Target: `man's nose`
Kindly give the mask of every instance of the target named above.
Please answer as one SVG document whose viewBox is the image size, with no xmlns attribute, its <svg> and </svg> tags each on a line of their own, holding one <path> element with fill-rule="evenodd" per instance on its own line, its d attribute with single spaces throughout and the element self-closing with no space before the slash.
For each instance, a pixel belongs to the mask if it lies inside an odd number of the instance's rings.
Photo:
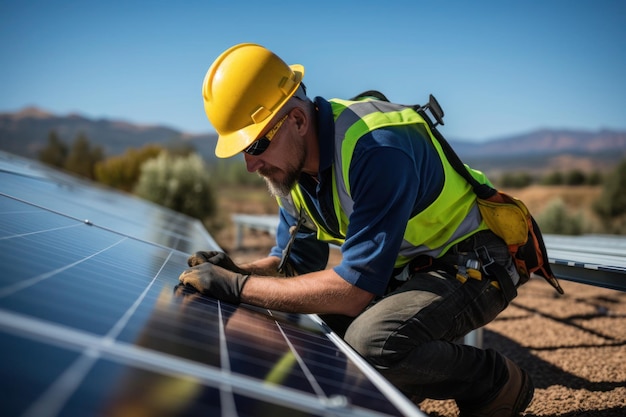
<svg viewBox="0 0 626 417">
<path fill-rule="evenodd" d="M 248 154 L 244 153 L 244 158 L 246 163 L 246 167 L 248 171 L 248 172 L 253 173 L 257 171 L 258 169 L 262 167 L 263 163 L 260 158 L 255 157 Z"/>
</svg>

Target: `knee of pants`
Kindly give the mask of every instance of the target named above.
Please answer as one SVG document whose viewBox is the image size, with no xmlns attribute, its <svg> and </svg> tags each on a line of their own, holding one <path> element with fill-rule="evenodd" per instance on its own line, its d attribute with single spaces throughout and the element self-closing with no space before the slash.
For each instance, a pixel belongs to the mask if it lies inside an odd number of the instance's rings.
<svg viewBox="0 0 626 417">
<path fill-rule="evenodd" d="M 370 362 L 376 365 L 389 366 L 405 356 L 419 345 L 429 340 L 430 336 L 429 330 L 421 325 L 419 320 L 413 320 L 420 310 L 439 297 L 431 292 L 417 293 L 409 290 L 384 299 L 365 311 L 354 320 L 348 328 L 344 337 L 347 343 Z"/>
<path fill-rule="evenodd" d="M 407 335 L 404 335 L 397 331 L 396 324 L 391 324 L 378 314 L 369 314 L 367 311 L 360 316 L 356 318 L 348 328 L 344 337 L 345 341 L 355 350 L 368 361 L 375 366 L 382 367 L 388 367 L 397 362 L 399 358 L 404 357 L 408 350 L 415 348 L 415 342 L 408 339 Z"/>
<path fill-rule="evenodd" d="M 363 317 L 359 316 L 351 323 L 346 332 L 344 338 L 347 343 L 355 350 L 367 360 L 373 363 L 379 363 L 382 353 L 385 341 L 380 339 L 381 335 L 380 332 L 375 332 L 375 324 L 370 321 L 363 319 Z"/>
</svg>

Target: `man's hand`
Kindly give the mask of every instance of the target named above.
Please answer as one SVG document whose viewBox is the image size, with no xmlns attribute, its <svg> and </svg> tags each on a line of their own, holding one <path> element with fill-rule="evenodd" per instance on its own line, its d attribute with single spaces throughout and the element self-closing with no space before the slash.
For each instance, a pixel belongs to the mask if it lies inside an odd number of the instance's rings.
<svg viewBox="0 0 626 417">
<path fill-rule="evenodd" d="M 208 263 L 219 266 L 227 270 L 243 274 L 249 274 L 250 272 L 242 269 L 237 266 L 228 255 L 223 252 L 217 251 L 200 251 L 196 252 L 188 258 L 187 263 L 191 268 L 204 263 Z"/>
<path fill-rule="evenodd" d="M 241 294 L 243 287 L 249 276 L 234 272 L 208 262 L 205 262 L 184 271 L 179 277 L 179 281 L 183 284 L 192 286 L 201 293 L 206 294 L 227 302 L 237 304 L 241 302 Z"/>
</svg>

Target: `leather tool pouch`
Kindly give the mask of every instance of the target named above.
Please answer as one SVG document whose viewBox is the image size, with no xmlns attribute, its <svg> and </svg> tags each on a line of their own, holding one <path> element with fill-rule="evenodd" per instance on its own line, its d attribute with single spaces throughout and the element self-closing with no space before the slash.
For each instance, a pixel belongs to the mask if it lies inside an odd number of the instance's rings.
<svg viewBox="0 0 626 417">
<path fill-rule="evenodd" d="M 490 198 L 477 198 L 477 203 L 483 219 L 489 228 L 506 243 L 513 258 L 520 277 L 519 285 L 528 281 L 532 272 L 544 277 L 561 295 L 563 291 L 551 270 L 548 260 L 547 253 L 540 229 L 524 203 L 520 200 L 496 190 Z"/>
</svg>

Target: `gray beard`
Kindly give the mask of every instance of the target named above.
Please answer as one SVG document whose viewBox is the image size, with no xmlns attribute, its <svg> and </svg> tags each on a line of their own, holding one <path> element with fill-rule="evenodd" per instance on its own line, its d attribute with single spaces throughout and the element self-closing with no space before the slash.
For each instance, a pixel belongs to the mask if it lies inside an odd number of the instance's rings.
<svg viewBox="0 0 626 417">
<path fill-rule="evenodd" d="M 291 189 L 295 186 L 297 180 L 291 180 L 291 175 L 287 180 L 283 182 L 275 182 L 268 178 L 262 176 L 266 183 L 269 191 L 272 196 L 277 197 L 287 197 L 290 193 Z"/>
<path fill-rule="evenodd" d="M 296 168 L 288 172 L 286 177 L 283 181 L 279 182 L 271 180 L 269 177 L 270 172 L 266 172 L 264 176 L 263 173 L 259 172 L 258 173 L 265 181 L 267 185 L 269 191 L 272 196 L 277 197 L 287 197 L 296 184 L 301 175 L 304 164 L 304 159 L 302 159 Z"/>
<path fill-rule="evenodd" d="M 286 175 L 284 179 L 280 182 L 270 179 L 271 175 L 275 169 L 270 167 L 268 170 L 259 170 L 257 172 L 265 181 L 271 195 L 275 197 L 287 197 L 298 181 L 302 173 L 305 164 L 306 156 L 303 146 L 302 148 L 295 151 L 294 158 L 295 164 L 289 166 L 285 172 Z"/>
</svg>

